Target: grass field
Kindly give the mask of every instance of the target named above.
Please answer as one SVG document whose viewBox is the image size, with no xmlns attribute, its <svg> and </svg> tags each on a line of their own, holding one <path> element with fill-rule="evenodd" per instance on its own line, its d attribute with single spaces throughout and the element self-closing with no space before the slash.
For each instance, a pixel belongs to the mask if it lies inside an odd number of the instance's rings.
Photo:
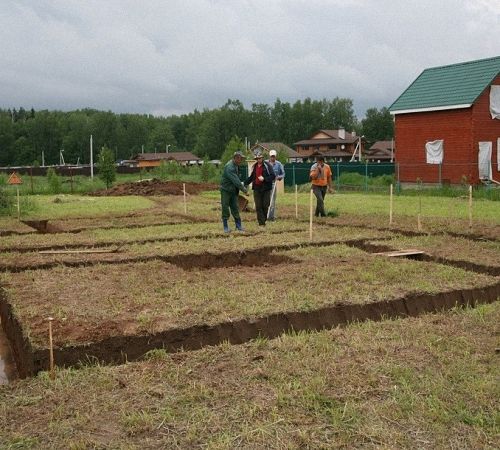
<svg viewBox="0 0 500 450">
<path fill-rule="evenodd" d="M 498 441 L 497 387 L 495 380 L 498 303 L 480 306 L 487 289 L 498 289 L 500 278 L 484 269 L 499 269 L 500 215 L 496 202 L 481 200 L 474 203 L 474 228 L 468 228 L 467 199 L 422 198 L 424 232 L 417 233 L 416 222 L 420 201 L 417 197 L 395 198 L 394 225 L 388 225 L 388 197 L 383 195 L 339 194 L 327 196 L 327 208 L 338 212 L 337 216 L 314 221 L 312 241 L 309 236 L 309 193 L 299 193 L 299 218 L 295 220 L 295 194 L 279 195 L 278 221 L 258 228 L 253 211 L 243 213 L 245 233 L 222 234 L 217 191 L 189 196 L 186 214 L 182 196 L 138 197 L 39 196 L 35 218 L 48 219 L 60 232 L 39 235 L 12 218 L 0 218 L 0 302 L 17 319 L 26 347 L 47 360 L 47 316 L 54 317 L 54 338 L 57 354 L 96 348 L 102 353 L 116 345 L 123 356 L 133 342 L 157 342 L 142 362 L 112 367 L 94 365 L 58 371 L 56 382 L 41 373 L 35 378 L 0 387 L 0 448 L 177 448 L 330 448 L 334 447 L 413 448 L 497 448 Z M 166 353 L 165 348 L 177 348 L 158 341 L 160 334 L 177 329 L 179 342 L 191 332 L 191 348 L 200 348 L 203 332 L 213 332 L 212 344 L 225 341 L 223 325 L 240 332 L 238 343 L 250 339 L 253 324 L 278 323 L 276 330 L 290 330 L 289 324 L 330 313 L 335 324 L 335 308 L 359 308 L 359 317 L 381 319 L 375 308 L 410 297 L 417 310 L 398 315 L 416 315 L 420 298 L 435 311 L 445 307 L 446 294 L 473 299 L 478 308 L 399 320 L 353 324 L 328 331 L 288 333 L 274 340 L 259 338 L 237 347 L 227 343 L 193 352 Z M 420 248 L 433 258 L 422 261 L 386 258 L 372 254 L 378 246 L 397 249 Z M 86 359 L 100 360 L 90 349 Z M 464 261 L 476 266 L 459 266 Z"/>
<path fill-rule="evenodd" d="M 44 373 L 35 378 L 0 387 L 0 448 L 90 448 L 201 448 L 222 449 L 245 448 L 392 448 L 458 448 L 462 449 L 495 448 L 499 447 L 498 384 L 498 356 L 495 352 L 500 311 L 498 302 L 478 308 L 377 323 L 368 322 L 318 333 L 289 334 L 273 340 L 260 340 L 240 346 L 222 345 L 188 353 L 167 354 L 161 350 L 150 353 L 145 361 L 114 367 L 90 366 L 58 372 L 54 382 Z"/>
</svg>

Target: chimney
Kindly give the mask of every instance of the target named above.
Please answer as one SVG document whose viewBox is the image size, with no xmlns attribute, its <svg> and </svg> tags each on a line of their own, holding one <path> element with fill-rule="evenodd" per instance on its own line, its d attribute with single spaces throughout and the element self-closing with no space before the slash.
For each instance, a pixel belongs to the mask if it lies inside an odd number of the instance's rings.
<svg viewBox="0 0 500 450">
<path fill-rule="evenodd" d="M 351 134 L 354 139 L 356 136 L 356 132 L 354 131 L 352 131 Z"/>
<path fill-rule="evenodd" d="M 339 128 L 338 133 L 339 140 L 340 139 L 345 139 L 345 130 L 342 126 L 342 128 Z"/>
</svg>

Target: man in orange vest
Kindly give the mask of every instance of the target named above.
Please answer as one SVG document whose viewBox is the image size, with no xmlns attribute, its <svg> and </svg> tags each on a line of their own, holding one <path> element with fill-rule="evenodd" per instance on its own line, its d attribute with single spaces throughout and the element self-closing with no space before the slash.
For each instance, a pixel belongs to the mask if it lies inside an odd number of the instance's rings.
<svg viewBox="0 0 500 450">
<path fill-rule="evenodd" d="M 325 163 L 324 156 L 320 155 L 316 157 L 316 163 L 311 166 L 310 173 L 310 178 L 312 182 L 312 189 L 317 201 L 315 215 L 317 217 L 319 216 L 326 217 L 326 213 L 324 207 L 324 199 L 328 189 L 328 192 L 333 193 L 332 182 L 332 172 L 330 166 Z"/>
</svg>

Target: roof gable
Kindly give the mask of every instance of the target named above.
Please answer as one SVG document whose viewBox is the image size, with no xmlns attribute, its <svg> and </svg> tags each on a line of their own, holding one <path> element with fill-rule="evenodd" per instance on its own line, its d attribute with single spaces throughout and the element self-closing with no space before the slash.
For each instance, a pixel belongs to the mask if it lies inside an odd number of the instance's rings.
<svg viewBox="0 0 500 450">
<path fill-rule="evenodd" d="M 425 69 L 388 109 L 394 114 L 406 112 L 417 112 L 421 110 L 434 110 L 470 107 L 482 93 L 500 73 L 500 56 L 491 58 Z"/>
<path fill-rule="evenodd" d="M 301 157 L 301 155 L 297 152 L 285 144 L 280 142 L 261 142 L 263 143 L 258 143 L 253 146 L 252 150 L 257 147 L 261 147 L 264 151 L 268 153 L 271 149 L 274 149 L 278 151 L 285 151 L 289 158 L 294 158 Z"/>
</svg>

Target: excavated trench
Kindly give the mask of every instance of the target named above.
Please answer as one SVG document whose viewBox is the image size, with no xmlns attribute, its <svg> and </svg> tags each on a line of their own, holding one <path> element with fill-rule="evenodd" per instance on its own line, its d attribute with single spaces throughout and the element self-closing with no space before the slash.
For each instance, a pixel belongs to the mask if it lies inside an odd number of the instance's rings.
<svg viewBox="0 0 500 450">
<path fill-rule="evenodd" d="M 168 351 L 193 350 L 208 345 L 216 345 L 225 341 L 235 344 L 242 343 L 260 336 L 272 338 L 290 330 L 319 330 L 347 324 L 356 321 L 415 316 L 425 313 L 446 310 L 456 307 L 472 306 L 497 301 L 500 297 L 500 280 L 487 287 L 453 291 L 436 294 L 422 294 L 365 304 L 350 304 L 346 302 L 311 311 L 293 311 L 273 314 L 263 317 L 224 322 L 212 326 L 201 325 L 169 330 L 151 335 L 117 336 L 86 345 L 60 348 L 55 348 L 55 361 L 58 366 L 78 366 L 81 361 L 95 360 L 108 364 L 116 364 L 139 359 L 149 350 L 162 347 Z M 144 258 L 134 258 L 133 261 L 162 260 L 188 270 L 260 265 L 263 259 L 272 265 L 294 263 L 295 259 L 273 252 L 303 247 L 327 246 L 338 244 L 349 245 L 369 253 L 387 252 L 395 249 L 385 245 L 373 243 L 371 238 L 346 241 L 315 242 L 267 247 L 239 252 L 211 253 Z M 22 328 L 3 292 L 0 288 L 0 319 L 11 346 L 20 377 L 31 376 L 48 368 L 49 358 L 47 349 L 33 349 L 28 339 L 23 335 Z M 424 261 L 445 264 L 476 272 L 499 276 L 498 268 L 479 265 L 464 261 L 453 261 L 424 254 L 419 256 Z M 78 267 L 96 264 L 90 261 L 64 264 L 68 266 Z M 110 264 L 133 262 L 129 259 L 118 261 L 103 261 Z M 58 263 L 48 264 L 43 268 L 50 268 L 62 264 Z M 12 365 L 7 364 L 7 372 L 12 373 Z"/>
<path fill-rule="evenodd" d="M 10 346 L 9 341 L 2 327 L 0 325 L 0 384 L 6 384 L 16 378 L 17 374 L 16 366 L 14 360 Z"/>
<path fill-rule="evenodd" d="M 13 247 L 8 247 L 0 248 L 0 252 L 27 253 L 40 251 L 55 250 L 88 249 L 94 249 L 110 247 L 121 245 L 139 245 L 143 244 L 167 242 L 180 241 L 178 242 L 193 240 L 206 240 L 214 238 L 228 238 L 231 236 L 227 234 L 216 234 L 216 235 L 204 233 L 201 234 L 177 237 L 179 236 L 164 237 L 160 238 L 156 237 L 126 241 L 122 242 L 116 241 L 105 241 L 94 243 L 57 244 L 33 246 Z M 243 237 L 252 237 L 257 235 L 257 232 L 247 232 L 238 236 Z M 284 233 L 280 230 L 273 231 L 268 231 L 270 235 L 280 234 Z M 287 232 L 299 232 L 304 230 L 301 228 L 287 230 Z"/>
<path fill-rule="evenodd" d="M 338 244 L 348 244 L 355 241 L 341 241 L 334 240 L 330 241 L 300 243 L 269 246 L 265 246 L 260 248 L 235 252 L 209 253 L 211 252 L 165 256 L 155 255 L 130 257 L 107 259 L 83 260 L 77 261 L 53 261 L 42 263 L 20 265 L 8 264 L 0 265 L 0 272 L 20 273 L 30 270 L 47 270 L 62 266 L 67 267 L 88 267 L 98 265 L 115 265 L 141 262 L 158 261 L 158 260 L 178 266 L 187 269 L 203 268 L 208 269 L 212 267 L 229 267 L 239 265 L 256 265 L 257 257 L 262 263 L 262 257 L 269 255 L 274 251 L 290 250 L 302 247 L 311 247 L 326 246 Z"/>
<path fill-rule="evenodd" d="M 486 287 L 431 294 L 410 295 L 405 297 L 365 304 L 356 304 L 342 303 L 311 311 L 294 311 L 277 313 L 257 318 L 223 322 L 215 325 L 200 325 L 169 330 L 155 334 L 110 337 L 97 342 L 79 346 L 71 346 L 54 349 L 55 364 L 61 367 L 77 367 L 82 361 L 98 361 L 104 364 L 117 364 L 140 359 L 149 350 L 161 348 L 171 352 L 182 350 L 194 350 L 209 345 L 215 345 L 225 342 L 239 344 L 258 337 L 274 338 L 285 332 L 306 330 L 311 331 L 326 329 L 355 322 L 369 320 L 377 321 L 392 318 L 416 316 L 426 313 L 448 310 L 457 307 L 475 306 L 479 304 L 495 302 L 500 298 L 500 281 Z M 36 350 L 32 348 L 27 338 L 23 335 L 21 326 L 4 296 L 0 296 L 0 313 L 4 329 L 11 343 L 20 377 L 32 376 L 49 367 L 49 349 Z"/>
</svg>

